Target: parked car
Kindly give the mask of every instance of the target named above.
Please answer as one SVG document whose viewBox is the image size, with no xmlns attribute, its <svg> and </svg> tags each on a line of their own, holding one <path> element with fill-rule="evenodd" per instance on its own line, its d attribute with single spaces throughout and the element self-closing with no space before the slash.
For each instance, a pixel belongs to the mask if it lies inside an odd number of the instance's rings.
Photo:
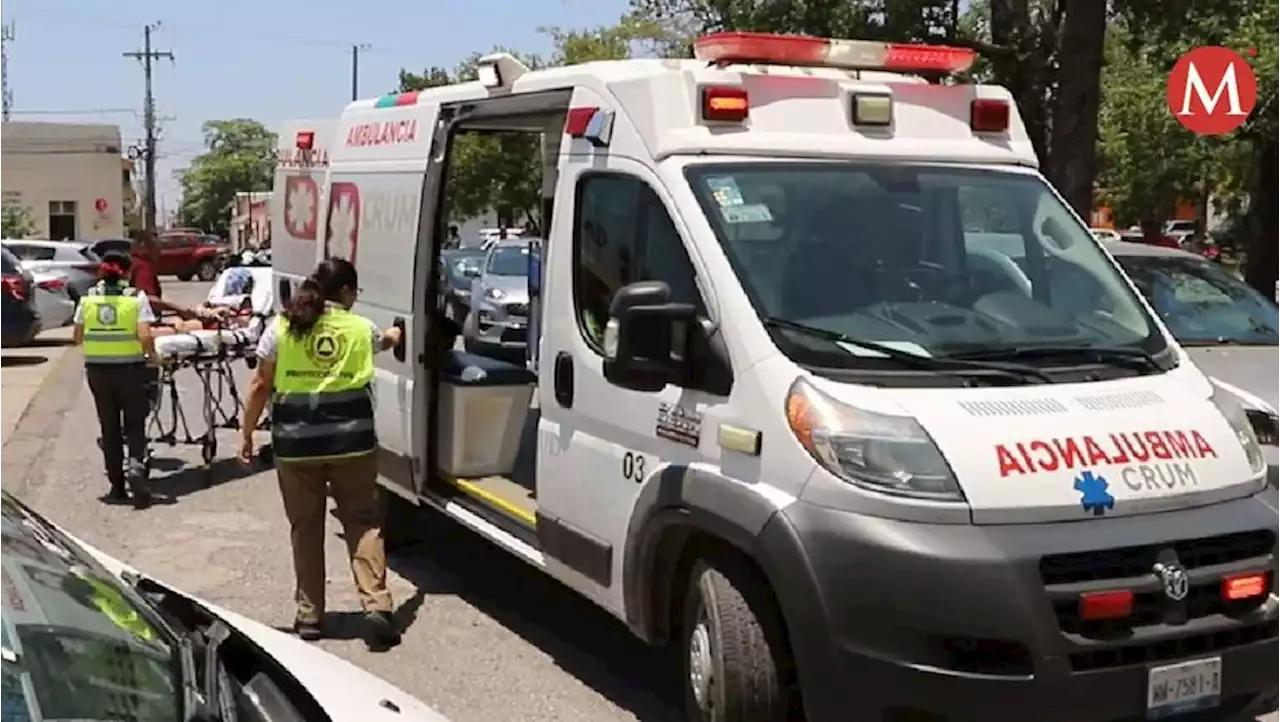
<svg viewBox="0 0 1280 722">
<path fill-rule="evenodd" d="M 0 252 L 3 274 L 3 287 L 0 293 L 3 305 L 2 330 L 3 347 L 22 346 L 31 342 L 41 330 L 41 324 L 33 293 L 33 282 L 31 274 L 23 268 L 17 258 L 5 247 Z"/>
<path fill-rule="evenodd" d="M 72 299 L 69 285 L 64 277 L 54 272 L 38 271 L 31 274 L 33 283 L 35 304 L 41 323 L 41 330 L 46 331 L 66 326 L 72 323 L 77 302 Z"/>
<path fill-rule="evenodd" d="M 1191 220 L 1170 220 L 1165 223 L 1163 230 L 1164 235 L 1174 239 L 1180 247 L 1186 245 L 1190 239 L 1196 235 L 1197 229 L 1197 222 L 1193 219 Z"/>
<path fill-rule="evenodd" d="M 216 720 L 248 722 L 327 720 L 334 722 L 447 722 L 446 718 L 398 688 L 313 645 L 182 592 L 142 573 L 75 538 L 5 492 L 2 497 L 3 548 L 4 710 L 6 720 Z"/>
<path fill-rule="evenodd" d="M 526 345 L 529 305 L 529 290 L 528 286 L 531 239 L 519 238 L 495 241 L 484 258 L 480 276 L 471 285 L 471 308 L 463 325 L 464 346 L 468 352 L 505 359 L 516 357 L 523 362 Z"/>
<path fill-rule="evenodd" d="M 474 279 L 481 275 L 482 264 L 486 255 L 484 251 L 475 248 L 443 250 L 440 260 L 440 283 L 442 308 L 447 318 L 461 323 L 467 316 L 471 307 L 470 294 Z"/>
<path fill-rule="evenodd" d="M 78 242 L 22 239 L 18 240 L 4 240 L 3 244 L 18 258 L 24 268 L 33 272 L 37 271 L 57 274 L 66 279 L 72 299 L 76 300 L 98 282 L 101 259 L 88 245 Z"/>
<path fill-rule="evenodd" d="M 1121 234 L 1114 229 L 1102 228 L 1091 228 L 1090 230 L 1093 236 L 1098 240 L 1104 242 L 1112 242 L 1121 240 Z"/>
<path fill-rule="evenodd" d="M 1268 458 L 1273 484 L 1277 473 L 1280 396 L 1280 312 L 1275 301 L 1256 291 L 1222 266 L 1193 253 L 1141 244 L 1118 243 L 1107 246 L 1196 364 L 1220 387 L 1236 396 L 1243 405 Z"/>
<path fill-rule="evenodd" d="M 169 230 L 158 236 L 160 251 L 156 266 L 157 273 L 161 275 L 173 275 L 184 281 L 190 280 L 194 277 L 206 282 L 214 279 L 219 271 L 220 259 L 225 250 L 221 243 L 208 241 L 217 238 L 192 229 Z"/>
</svg>

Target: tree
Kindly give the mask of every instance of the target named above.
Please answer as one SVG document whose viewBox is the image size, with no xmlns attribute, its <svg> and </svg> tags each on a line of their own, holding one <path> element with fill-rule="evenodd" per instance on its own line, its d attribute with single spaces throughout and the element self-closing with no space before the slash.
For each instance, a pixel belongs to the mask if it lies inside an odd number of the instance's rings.
<svg viewBox="0 0 1280 722">
<path fill-rule="evenodd" d="M 455 136 L 451 151 L 446 200 L 447 216 L 450 222 L 461 222 L 493 212 L 502 228 L 528 221 L 540 226 L 542 161 L 540 136 L 526 132 L 488 133 L 465 131 Z M 540 29 L 553 40 L 554 49 L 549 63 L 538 56 L 516 53 L 508 49 L 496 48 L 492 52 L 510 52 L 531 68 L 629 57 L 633 43 L 656 38 L 661 31 L 656 24 L 625 17 L 618 25 L 580 30 L 568 30 L 552 27 Z M 401 69 L 397 92 L 406 92 L 473 80 L 481 53 L 475 53 L 452 71 L 437 67 L 428 67 L 420 75 Z"/>
<path fill-rule="evenodd" d="M 26 205 L 6 205 L 0 212 L 0 234 L 7 239 L 18 239 L 32 237 L 37 232 L 35 215 Z"/>
<path fill-rule="evenodd" d="M 276 135 L 257 121 L 250 119 L 239 119 L 207 121 L 202 128 L 207 150 L 184 169 L 177 172 L 183 195 L 179 216 L 183 225 L 199 228 L 217 235 L 226 237 L 237 192 L 271 191 L 276 159 Z"/>
<path fill-rule="evenodd" d="M 1077 211 L 1088 218 L 1093 202 L 1094 156 L 1079 149 L 1095 144 L 1100 69 L 1106 25 L 1105 4 L 1102 0 L 972 0 L 966 13 L 958 0 L 814 0 L 802 3 L 779 0 L 631 0 L 636 16 L 663 25 L 669 32 L 694 34 L 724 30 L 759 31 L 904 42 L 942 42 L 973 48 L 981 54 L 983 62 L 976 74 L 1010 89 L 1045 172 Z M 1069 58 L 1059 50 L 1069 48 Z"/>
</svg>

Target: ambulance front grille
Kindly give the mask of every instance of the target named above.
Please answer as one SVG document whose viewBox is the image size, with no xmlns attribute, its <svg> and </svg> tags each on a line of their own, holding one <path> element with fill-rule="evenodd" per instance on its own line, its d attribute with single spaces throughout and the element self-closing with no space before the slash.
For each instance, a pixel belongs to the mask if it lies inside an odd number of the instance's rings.
<svg viewBox="0 0 1280 722">
<path fill-rule="evenodd" d="M 1275 636 L 1275 620 L 1259 620 L 1255 613 L 1266 598 L 1227 603 L 1220 596 L 1222 565 L 1271 571 L 1271 592 L 1275 591 L 1276 537 L 1271 530 L 1258 530 L 1132 547 L 1043 556 L 1039 571 L 1073 671 L 1175 660 L 1195 653 L 1213 653 Z M 1099 589 L 1098 581 L 1107 589 L 1135 589 L 1133 612 L 1121 620 L 1084 620 L 1079 613 L 1079 591 Z M 1171 604 L 1161 589 L 1153 589 L 1150 582 L 1158 555 L 1174 551 L 1180 564 L 1194 574 L 1186 599 Z"/>
<path fill-rule="evenodd" d="M 1067 408 L 1062 403 L 1053 399 L 1044 398 L 1040 399 L 965 401 L 958 402 L 959 406 L 975 417 L 1023 416 L 1047 415 L 1067 412 Z"/>
</svg>

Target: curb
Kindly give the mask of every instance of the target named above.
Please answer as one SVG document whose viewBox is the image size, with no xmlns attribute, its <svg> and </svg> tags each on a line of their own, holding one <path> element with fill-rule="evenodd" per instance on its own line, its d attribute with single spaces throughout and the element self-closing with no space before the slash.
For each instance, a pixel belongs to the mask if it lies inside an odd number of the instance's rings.
<svg viewBox="0 0 1280 722">
<path fill-rule="evenodd" d="M 32 476 L 40 462 L 56 445 L 68 412 L 73 409 L 83 389 L 81 370 L 82 354 L 77 346 L 67 349 L 41 381 L 37 390 L 21 413 L 11 433 L 0 448 L 0 475 L 4 480 L 4 487 L 9 493 L 21 494 L 33 480 Z"/>
</svg>

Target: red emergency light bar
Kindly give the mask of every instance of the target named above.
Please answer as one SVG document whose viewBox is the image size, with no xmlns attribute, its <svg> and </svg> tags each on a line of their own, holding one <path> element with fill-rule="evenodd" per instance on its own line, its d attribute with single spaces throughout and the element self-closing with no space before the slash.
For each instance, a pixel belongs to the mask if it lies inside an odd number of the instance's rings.
<svg viewBox="0 0 1280 722">
<path fill-rule="evenodd" d="M 694 55 L 696 59 L 718 64 L 747 63 L 798 66 L 816 66 L 897 72 L 956 73 L 970 69 L 976 58 L 976 53 L 971 49 L 932 45 L 889 43 L 860 40 L 843 40 L 807 36 L 741 32 L 724 32 L 702 36 L 694 40 Z"/>
<path fill-rule="evenodd" d="M 1269 592 L 1268 574 L 1259 572 L 1250 572 L 1228 576 L 1223 580 L 1221 590 L 1221 599 L 1228 602 L 1245 600 L 1264 596 Z"/>
</svg>

